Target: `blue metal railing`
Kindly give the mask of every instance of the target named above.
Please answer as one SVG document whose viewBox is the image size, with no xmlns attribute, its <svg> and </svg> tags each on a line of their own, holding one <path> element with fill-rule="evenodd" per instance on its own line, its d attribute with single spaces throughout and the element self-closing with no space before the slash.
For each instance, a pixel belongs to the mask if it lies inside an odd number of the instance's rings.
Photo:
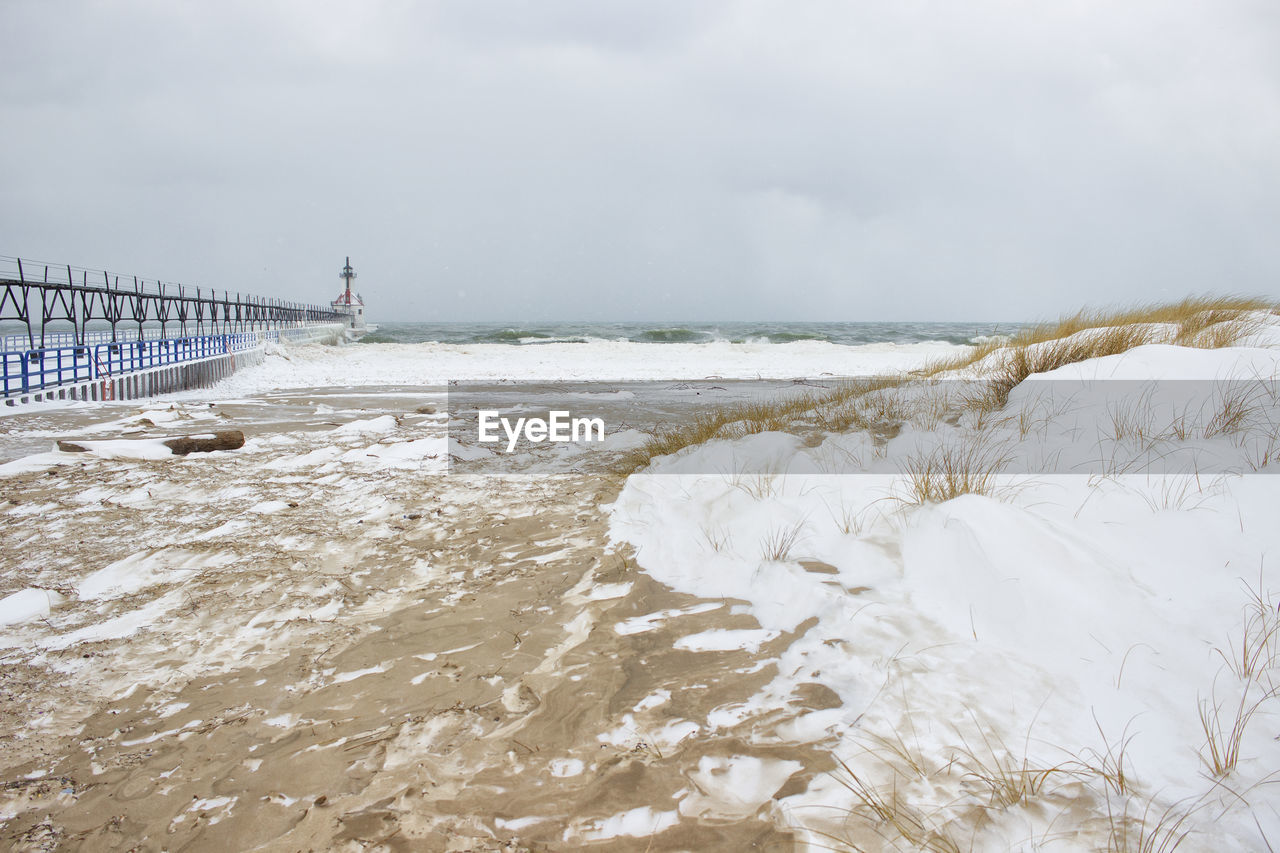
<svg viewBox="0 0 1280 853">
<path fill-rule="evenodd" d="M 83 340 L 78 340 L 75 331 L 45 331 L 45 349 L 68 348 L 80 345 L 94 346 L 107 343 L 135 342 L 142 339 L 136 329 L 120 329 L 114 332 L 108 329 L 90 329 L 81 333 Z M 33 347 L 25 334 L 9 334 L 0 336 L 0 352 L 30 351 Z M 299 330 L 306 329 L 315 324 L 283 324 L 280 328 L 253 330 L 264 340 L 279 341 L 282 331 L 286 338 Z M 195 337 L 220 337 L 219 335 L 195 336 L 171 330 L 164 334 L 160 328 L 147 328 L 145 340 L 173 339 Z"/>
<path fill-rule="evenodd" d="M 260 344 L 261 336 L 255 332 L 222 335 L 126 341 L 85 346 L 69 346 L 0 353 L 0 376 L 5 397 L 29 393 L 71 384 L 115 377 L 147 369 L 252 349 Z"/>
</svg>

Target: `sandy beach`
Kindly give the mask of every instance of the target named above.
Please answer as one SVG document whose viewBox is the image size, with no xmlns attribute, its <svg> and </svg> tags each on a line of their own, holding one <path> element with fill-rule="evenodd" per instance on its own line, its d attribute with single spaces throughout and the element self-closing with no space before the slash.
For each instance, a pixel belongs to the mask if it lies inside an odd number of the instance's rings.
<svg viewBox="0 0 1280 853">
<path fill-rule="evenodd" d="M 613 849 L 646 849 L 649 833 L 669 823 L 673 799 L 702 755 L 728 755 L 744 748 L 731 738 L 707 740 L 695 750 L 677 749 L 667 714 L 696 719 L 723 701 L 745 699 L 762 678 L 734 674 L 753 662 L 743 653 L 699 657 L 671 649 L 672 631 L 754 623 L 653 583 L 609 546 L 599 503 L 610 496 L 607 484 L 582 478 L 543 484 L 477 481 L 435 490 L 416 475 L 377 478 L 343 490 L 352 503 L 336 507 L 321 485 L 267 482 L 228 499 L 285 503 L 268 518 L 247 519 L 247 530 L 208 528 L 221 500 L 178 501 L 150 518 L 108 498 L 76 520 L 108 533 L 72 542 L 80 560 L 100 566 L 129 551 L 159 575 L 146 588 L 96 605 L 84 640 L 50 643 L 37 662 L 5 665 L 4 718 L 7 771 L 22 780 L 6 789 L 7 836 L 15 848 L 264 849 L 541 849 L 629 832 L 646 838 Z M 692 824 L 673 836 L 690 849 L 741 847 L 784 837 L 766 821 L 734 819 L 728 826 Z M 84 473 L 68 468 L 62 476 L 18 483 L 25 501 L 77 509 Z M 245 464 L 231 458 L 163 474 L 164 486 L 202 493 L 200 484 Z M 626 636 L 613 629 L 630 618 L 671 611 L 654 632 Z M 92 478 L 103 492 L 159 484 L 133 476 Z M 149 615 L 148 629 L 122 637 L 118 620 L 142 611 Z M 800 747 L 776 749 L 777 759 L 815 761 Z M 661 713 L 653 696 L 678 695 Z M 741 804 L 729 803 L 728 817 L 743 818 Z M 625 826 L 608 823 L 614 815 L 631 812 Z M 625 712 L 647 700 L 640 720 Z"/>
<path fill-rule="evenodd" d="M 25 590 L 44 599 L 3 627 L 4 832 L 14 849 L 541 849 L 604 843 L 612 849 L 653 849 L 653 834 L 681 849 L 790 849 L 791 834 L 757 812 L 779 791 L 794 789 L 833 764 L 823 750 L 803 743 L 751 747 L 740 730 L 713 735 L 696 722 L 720 705 L 746 701 L 775 668 L 763 661 L 786 637 L 754 649 L 697 653 L 674 647 L 677 637 L 706 630 L 755 630 L 753 617 L 655 583 L 608 534 L 608 507 L 622 482 L 604 455 L 591 472 L 543 477 L 446 474 L 444 395 L 438 386 L 385 386 L 385 378 L 408 378 L 421 360 L 318 346 L 275 351 L 271 363 L 214 389 L 153 403 L 43 409 L 5 419 L 9 454 L 28 454 L 6 465 L 5 594 Z M 241 451 L 146 459 L 158 438 L 229 426 L 244 429 L 249 441 Z M 738 349 L 730 360 L 701 357 L 712 375 L 798 374 L 805 359 L 754 358 Z M 568 372 L 546 349 L 488 348 L 487 356 L 536 356 L 520 373 L 535 378 Z M 768 724 L 837 701 L 816 682 Z M 714 779 L 744 754 L 756 763 L 753 783 L 728 789 Z M 322 383 L 337 371 L 356 380 L 345 388 L 274 390 L 303 380 Z M 86 454 L 47 452 L 55 437 L 83 440 L 94 449 Z M 486 361 L 457 352 L 438 372 L 467 365 L 484 379 Z M 645 374 L 638 360 L 592 366 L 598 374 Z M 906 363 L 925 349 L 905 353 L 863 355 L 869 366 Z M 689 819 L 677 818 L 676 804 L 697 801 Z"/>
</svg>

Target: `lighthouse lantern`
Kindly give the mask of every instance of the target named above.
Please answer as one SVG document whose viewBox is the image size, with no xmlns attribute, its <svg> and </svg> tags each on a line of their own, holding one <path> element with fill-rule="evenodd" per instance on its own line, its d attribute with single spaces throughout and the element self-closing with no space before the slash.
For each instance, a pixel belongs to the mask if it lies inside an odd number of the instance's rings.
<svg viewBox="0 0 1280 853">
<path fill-rule="evenodd" d="M 348 255 L 340 276 L 345 282 L 344 291 L 331 303 L 334 310 L 344 317 L 344 321 L 349 328 L 356 331 L 365 331 L 367 326 L 364 314 L 364 304 L 360 295 L 352 292 L 351 283 L 356 276 Z"/>
</svg>

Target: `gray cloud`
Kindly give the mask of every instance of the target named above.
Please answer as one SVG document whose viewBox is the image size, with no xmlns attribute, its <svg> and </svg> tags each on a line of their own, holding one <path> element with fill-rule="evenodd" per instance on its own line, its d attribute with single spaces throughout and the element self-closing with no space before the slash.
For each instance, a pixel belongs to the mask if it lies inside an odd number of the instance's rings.
<svg viewBox="0 0 1280 853">
<path fill-rule="evenodd" d="M 344 256 L 351 254 L 375 319 L 1020 319 L 1100 304 L 1227 290 L 1274 295 L 1280 264 L 1280 24 L 1271 8 L 1242 0 L 1036 5 L 990 0 L 973 3 L 507 2 L 44 3 L 15 0 L 0 8 L 9 48 L 0 57 L 0 104 L 6 123 L 0 167 L 6 202 L 0 216 L 0 252 L 297 298 L 328 299 Z"/>
</svg>

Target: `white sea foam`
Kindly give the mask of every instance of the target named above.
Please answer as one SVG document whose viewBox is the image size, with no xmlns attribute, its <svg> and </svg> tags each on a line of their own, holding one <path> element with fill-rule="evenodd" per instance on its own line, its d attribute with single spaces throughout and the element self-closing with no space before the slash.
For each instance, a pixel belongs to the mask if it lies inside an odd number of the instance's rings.
<svg viewBox="0 0 1280 853">
<path fill-rule="evenodd" d="M 846 346 L 817 341 L 801 341 L 783 346 L 765 343 L 652 344 L 617 341 L 600 341 L 587 344 L 556 343 L 527 347 L 498 344 L 373 344 L 339 347 L 319 345 L 290 346 L 285 354 L 269 355 L 262 364 L 243 370 L 220 382 L 212 396 L 209 391 L 185 392 L 182 396 L 246 397 L 287 388 L 413 385 L 445 385 L 449 381 L 502 381 L 641 380 L 718 378 L 731 379 L 855 376 L 914 368 L 929 359 L 958 349 L 945 343 Z"/>
</svg>

